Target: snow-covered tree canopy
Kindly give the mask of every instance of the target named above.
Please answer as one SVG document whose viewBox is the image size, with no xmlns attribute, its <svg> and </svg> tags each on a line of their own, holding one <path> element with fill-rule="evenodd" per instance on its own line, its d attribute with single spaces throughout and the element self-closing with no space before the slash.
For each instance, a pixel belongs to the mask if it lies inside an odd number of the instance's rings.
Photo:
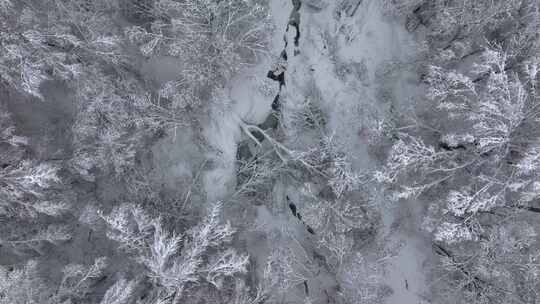
<svg viewBox="0 0 540 304">
<path fill-rule="evenodd" d="M 0 0 L 0 304 L 282 304 L 349 304 L 438 303 L 519 304 L 540 303 L 539 232 L 540 198 L 540 56 L 540 1 L 534 0 Z"/>
</svg>

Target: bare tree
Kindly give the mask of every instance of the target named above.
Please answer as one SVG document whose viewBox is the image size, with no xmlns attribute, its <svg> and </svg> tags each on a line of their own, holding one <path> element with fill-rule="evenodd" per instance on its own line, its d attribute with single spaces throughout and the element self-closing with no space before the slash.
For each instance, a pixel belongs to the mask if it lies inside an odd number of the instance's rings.
<svg viewBox="0 0 540 304">
<path fill-rule="evenodd" d="M 525 197 L 534 192 L 536 177 L 534 145 L 540 135 L 536 131 L 538 127 L 536 62 L 514 45 L 505 40 L 501 44 L 488 42 L 483 45 L 481 50 L 467 59 L 474 62 L 471 69 L 462 64 L 463 56 L 457 54 L 457 44 L 487 32 L 489 27 L 497 28 L 510 19 L 511 13 L 519 9 L 521 4 L 517 2 L 496 3 L 493 7 L 482 9 L 487 3 L 465 3 L 450 1 L 447 5 L 455 5 L 462 14 L 448 11 L 452 18 L 446 26 L 439 20 L 431 20 L 440 28 L 432 34 L 450 37 L 449 48 L 451 54 L 432 58 L 423 79 L 427 86 L 427 96 L 430 118 L 412 119 L 411 127 L 397 128 L 396 139 L 389 153 L 386 166 L 375 174 L 376 179 L 389 184 L 393 199 L 418 199 L 431 201 L 424 226 L 432 233 L 434 242 L 440 247 L 442 272 L 448 272 L 450 283 L 446 280 L 440 285 L 451 284 L 452 288 L 441 293 L 458 293 L 462 301 L 478 303 L 517 303 L 525 299 L 514 296 L 520 287 L 506 282 L 524 280 L 523 273 L 517 265 L 487 273 L 494 258 L 488 254 L 500 250 L 503 246 L 495 235 L 511 226 L 511 219 L 521 221 L 524 225 L 531 222 L 527 212 L 535 214 L 535 209 Z M 535 259 L 532 255 L 526 254 L 516 259 Z M 496 257 L 516 254 L 511 249 Z M 443 288 L 437 283 L 434 288 Z"/>
<path fill-rule="evenodd" d="M 160 292 L 162 298 L 170 298 L 175 304 L 182 298 L 184 289 L 191 285 L 204 281 L 220 289 L 224 279 L 246 271 L 248 260 L 248 255 L 238 254 L 234 249 L 221 250 L 207 257 L 211 248 L 217 249 L 230 242 L 235 231 L 229 224 L 219 224 L 219 216 L 222 204 L 217 202 L 208 210 L 208 214 L 201 223 L 195 226 L 182 235 L 165 231 L 159 219 L 152 219 L 141 209 L 133 205 L 122 205 L 110 214 L 101 216 L 111 227 L 108 236 L 120 243 L 121 247 L 133 254 L 135 259 L 147 268 L 147 275 L 154 283 Z"/>
</svg>

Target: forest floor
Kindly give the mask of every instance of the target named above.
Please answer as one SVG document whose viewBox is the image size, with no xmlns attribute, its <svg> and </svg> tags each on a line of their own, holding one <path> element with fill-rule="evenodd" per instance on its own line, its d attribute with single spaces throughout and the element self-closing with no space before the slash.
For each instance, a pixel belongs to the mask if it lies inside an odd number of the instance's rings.
<svg viewBox="0 0 540 304">
<path fill-rule="evenodd" d="M 385 229 L 387 229 L 389 234 L 389 246 L 397 245 L 399 249 L 387 265 L 387 270 L 385 278 L 387 284 L 392 288 L 393 292 L 387 300 L 387 304 L 415 304 L 430 303 L 425 300 L 428 292 L 428 286 L 424 275 L 426 271 L 424 267 L 425 262 L 431 252 L 431 248 L 428 241 L 423 236 L 421 231 L 422 209 L 416 201 L 408 201 L 404 205 L 398 206 L 390 206 L 383 210 L 383 218 Z"/>
<path fill-rule="evenodd" d="M 316 1 L 323 6 L 315 7 L 304 3 L 299 11 L 299 25 L 300 37 L 298 45 L 291 42 L 298 36 L 295 29 L 285 30 L 294 6 L 290 0 L 273 0 L 271 9 L 276 27 L 271 52 L 277 56 L 286 42 L 287 59 L 286 84 L 281 96 L 288 103 L 284 111 L 312 96 L 313 90 L 319 92 L 323 110 L 328 116 L 328 128 L 333 130 L 338 141 L 343 143 L 348 157 L 357 171 L 364 172 L 374 169 L 378 161 L 376 153 L 369 151 L 369 133 L 374 124 L 390 117 L 393 110 L 405 108 L 417 92 L 414 74 L 398 67 L 404 66 L 414 58 L 416 47 L 413 39 L 401 23 L 392 20 L 383 14 L 380 2 L 376 0 L 365 0 L 341 16 L 335 16 L 336 9 L 333 1 Z M 215 109 L 212 122 L 206 131 L 208 142 L 215 147 L 217 152 L 209 157 L 216 160 L 216 166 L 204 173 L 204 182 L 209 201 L 223 198 L 235 179 L 234 167 L 237 145 L 242 135 L 239 125 L 243 121 L 259 125 L 270 114 L 274 92 L 265 95 L 255 88 L 262 83 L 273 62 L 270 57 L 231 81 L 228 90 L 232 103 Z M 412 201 L 397 205 L 381 200 L 380 204 L 387 249 L 399 248 L 387 262 L 384 281 L 394 292 L 387 300 L 387 304 L 411 304 L 424 303 L 422 297 L 427 291 L 423 265 L 432 250 L 421 233 L 422 208 Z M 303 229 L 282 216 L 260 209 L 258 214 L 267 222 L 275 222 L 274 226 L 290 225 L 294 229 Z M 283 199 L 287 192 L 287 187 L 277 187 L 283 193 L 275 194 L 276 203 L 284 205 Z M 317 289 L 333 283 L 323 280 L 310 288 Z M 293 148 L 298 138 L 289 138 L 285 145 Z M 303 138 L 304 143 L 310 140 Z"/>
<path fill-rule="evenodd" d="M 300 52 L 296 59 L 295 71 L 289 71 L 295 78 L 290 82 L 297 82 L 299 87 L 306 87 L 306 83 L 313 82 L 320 90 L 330 116 L 330 127 L 336 134 L 339 143 L 346 143 L 348 155 L 359 172 L 368 171 L 374 168 L 378 155 L 369 151 L 365 131 L 373 127 L 372 122 L 388 119 L 392 111 L 407 108 L 409 102 L 418 92 L 413 74 L 394 67 L 407 65 L 414 57 L 417 49 L 412 37 L 405 29 L 402 23 L 393 21 L 383 14 L 379 0 L 364 0 L 354 11 L 354 16 L 332 16 L 333 8 L 331 4 L 321 10 L 311 9 L 307 7 L 302 10 Z M 416 201 L 394 203 L 379 201 L 389 252 L 393 248 L 399 248 L 386 264 L 384 283 L 390 286 L 394 293 L 387 299 L 387 304 L 412 304 L 423 303 L 423 296 L 427 291 L 423 264 L 431 252 L 431 247 L 422 234 L 421 227 L 423 209 Z M 313 71 L 306 77 L 308 67 Z M 352 76 L 347 72 L 353 66 Z M 339 75 L 342 71 L 346 76 Z"/>
</svg>

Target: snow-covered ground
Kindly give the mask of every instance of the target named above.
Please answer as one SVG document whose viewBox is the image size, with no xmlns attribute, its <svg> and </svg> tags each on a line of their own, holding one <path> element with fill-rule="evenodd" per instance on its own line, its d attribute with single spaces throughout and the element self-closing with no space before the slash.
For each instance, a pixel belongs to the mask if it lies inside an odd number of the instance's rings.
<svg viewBox="0 0 540 304">
<path fill-rule="evenodd" d="M 372 169 L 376 160 L 369 154 L 366 130 L 373 128 L 374 121 L 379 121 L 389 114 L 390 107 L 400 108 L 414 95 L 416 89 L 411 79 L 412 75 L 402 71 L 392 73 L 392 67 L 410 61 L 416 49 L 413 39 L 405 30 L 402 24 L 389 20 L 383 13 L 378 0 L 363 0 L 353 16 L 335 14 L 334 3 L 329 0 L 321 11 L 308 6 L 302 7 L 300 27 L 301 35 L 299 48 L 300 54 L 289 61 L 289 81 L 287 85 L 288 100 L 301 102 L 308 91 L 314 86 L 321 91 L 324 111 L 329 114 L 329 129 L 334 131 L 340 142 L 345 144 L 345 149 L 357 170 L 362 171 Z M 387 202 L 380 202 L 389 248 L 399 245 L 400 249 L 387 266 L 384 282 L 392 288 L 393 293 L 386 302 L 390 304 L 411 304 L 422 303 L 421 295 L 427 291 L 422 263 L 430 249 L 421 236 L 419 229 L 421 218 L 421 209 L 411 202 L 404 206 L 393 206 Z"/>
<path fill-rule="evenodd" d="M 236 156 L 237 144 L 241 138 L 240 124 L 244 122 L 252 124 L 258 124 L 263 122 L 270 112 L 274 96 L 278 93 L 279 85 L 266 77 L 275 59 L 283 47 L 283 36 L 292 6 L 289 0 L 272 0 L 270 5 L 272 20 L 275 26 L 270 41 L 268 56 L 262 59 L 257 65 L 241 71 L 238 76 L 232 79 L 221 95 L 217 97 L 211 116 L 210 124 L 205 131 L 205 135 L 209 143 L 216 151 L 206 157 L 215 161 L 214 168 L 206 172 L 203 178 L 205 187 L 209 196 L 207 200 L 212 201 L 221 199 L 226 196 L 227 191 L 234 182 L 235 177 L 234 167 Z"/>
<path fill-rule="evenodd" d="M 422 210 L 416 201 L 408 201 L 399 206 L 388 206 L 383 214 L 383 220 L 388 233 L 391 234 L 389 247 L 395 244 L 401 247 L 388 266 L 386 276 L 387 284 L 391 286 L 393 290 L 393 294 L 387 299 L 387 303 L 392 304 L 397 303 L 410 304 L 429 303 L 427 302 L 422 302 L 428 291 L 424 275 L 425 271 L 423 267 L 423 263 L 428 257 L 431 251 L 429 243 L 427 239 L 423 238 L 420 226 L 421 220 Z"/>
<path fill-rule="evenodd" d="M 272 40 L 271 53 L 277 57 L 287 40 L 287 61 L 286 86 L 282 95 L 287 107 L 293 108 L 311 96 L 314 89 L 320 92 L 323 111 L 329 115 L 328 128 L 334 132 L 339 142 L 344 143 L 344 148 L 355 169 L 361 172 L 373 168 L 377 160 L 368 151 L 369 130 L 378 122 L 386 118 L 391 107 L 400 107 L 414 96 L 415 90 L 410 74 L 402 71 L 396 73 L 392 68 L 413 58 L 415 47 L 413 39 L 405 30 L 402 24 L 391 20 L 383 14 L 379 0 L 364 0 L 351 17 L 347 14 L 337 15 L 334 1 L 317 1 L 319 8 L 304 4 L 300 10 L 300 37 L 298 47 L 293 42 L 297 34 L 294 27 L 285 32 L 292 8 L 291 0 L 271 0 L 271 9 L 276 27 Z M 239 125 L 243 121 L 255 124 L 261 123 L 270 112 L 273 98 L 277 92 L 277 83 L 267 84 L 266 73 L 273 64 L 272 58 L 268 58 L 231 81 L 222 98 L 228 100 L 214 110 L 211 123 L 205 131 L 206 138 L 215 151 L 207 157 L 214 160 L 214 166 L 204 174 L 204 184 L 210 200 L 217 200 L 224 197 L 234 182 L 234 167 L 237 145 L 242 135 Z M 389 249 L 401 243 L 400 249 L 388 265 L 384 281 L 394 290 L 387 303 L 405 304 L 422 303 L 422 294 L 427 291 L 422 263 L 430 249 L 422 239 L 419 229 L 422 211 L 412 202 L 402 206 L 393 206 L 386 202 L 380 202 Z M 272 215 L 261 209 L 258 214 L 266 222 L 271 221 Z M 281 218 L 274 218 L 275 224 L 284 225 Z M 295 142 L 285 143 L 294 147 Z"/>
</svg>

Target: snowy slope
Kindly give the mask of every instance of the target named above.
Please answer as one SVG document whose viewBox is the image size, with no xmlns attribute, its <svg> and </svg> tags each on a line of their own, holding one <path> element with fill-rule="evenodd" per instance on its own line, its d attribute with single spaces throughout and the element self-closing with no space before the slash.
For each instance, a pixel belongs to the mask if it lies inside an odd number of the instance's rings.
<svg viewBox="0 0 540 304">
<path fill-rule="evenodd" d="M 413 76 L 404 72 L 392 73 L 392 65 L 407 62 L 413 58 L 416 47 L 412 38 L 399 23 L 393 22 L 383 15 L 379 1 L 373 0 L 366 0 L 357 8 L 354 17 L 335 15 L 335 2 L 328 1 L 321 11 L 308 6 L 302 7 L 301 12 L 299 54 L 290 59 L 288 64 L 287 101 L 301 103 L 313 87 L 318 88 L 322 95 L 324 111 L 329 114 L 329 130 L 333 131 L 345 148 L 356 169 L 361 172 L 374 167 L 376 161 L 368 152 L 369 135 L 364 132 L 373 128 L 373 124 L 386 118 L 391 107 L 403 107 L 417 90 L 409 79 Z M 401 231 L 400 227 L 411 226 L 418 228 L 421 208 L 414 208 L 414 202 L 405 206 L 390 206 L 385 202 L 381 202 L 384 225 L 389 236 L 388 247 L 400 245 L 400 250 L 387 267 L 385 282 L 392 288 L 393 293 L 386 302 L 390 304 L 420 303 L 422 293 L 426 292 L 422 264 L 424 258 L 429 249 L 417 230 Z M 399 221 L 403 211 L 411 214 L 399 228 L 390 230 L 394 222 Z M 288 53 L 294 53 L 293 45 Z"/>
<path fill-rule="evenodd" d="M 372 169 L 376 161 L 369 151 L 369 131 L 387 116 L 391 107 L 399 107 L 415 95 L 415 88 L 410 79 L 411 75 L 404 72 L 394 73 L 391 66 L 412 60 L 416 45 L 400 23 L 393 22 L 383 15 L 378 0 L 364 0 L 356 10 L 354 16 L 336 15 L 336 4 L 332 1 L 317 1 L 318 7 L 303 5 L 300 10 L 300 37 L 298 46 L 293 43 L 298 34 L 293 26 L 285 33 L 285 27 L 289 19 L 292 6 L 290 0 L 272 0 L 271 6 L 276 28 L 272 41 L 271 55 L 279 54 L 286 40 L 287 63 L 286 84 L 281 95 L 285 103 L 283 111 L 287 116 L 287 109 L 294 109 L 312 95 L 314 89 L 319 92 L 323 110 L 328 116 L 328 127 L 343 145 L 348 157 L 359 172 Z M 243 122 L 260 124 L 271 111 L 272 98 L 277 92 L 277 84 L 269 84 L 265 78 L 266 73 L 274 62 L 274 58 L 269 57 L 258 65 L 243 72 L 231 81 L 222 97 L 228 101 L 214 108 L 210 124 L 205 131 L 206 138 L 216 151 L 206 157 L 214 160 L 214 167 L 205 173 L 204 181 L 209 202 L 224 198 L 234 183 L 234 166 L 237 144 L 243 137 L 239 126 Z M 411 220 L 416 221 L 419 217 L 420 208 L 390 206 L 385 202 L 380 202 L 389 248 L 402 244 L 401 249 L 388 265 L 384 282 L 394 290 L 387 303 L 419 303 L 425 290 L 422 263 L 426 246 L 414 230 L 400 231 L 391 228 L 403 212 L 412 213 Z M 295 226 L 280 217 L 276 217 L 262 207 L 258 212 L 259 218 L 267 226 Z M 289 137 L 284 145 L 294 147 L 309 140 Z M 309 282 L 317 288 L 334 284 L 325 279 L 318 282 Z M 278 198 L 296 189 L 287 189 L 278 185 Z M 408 222 L 399 227 L 417 226 L 419 222 Z"/>
</svg>

